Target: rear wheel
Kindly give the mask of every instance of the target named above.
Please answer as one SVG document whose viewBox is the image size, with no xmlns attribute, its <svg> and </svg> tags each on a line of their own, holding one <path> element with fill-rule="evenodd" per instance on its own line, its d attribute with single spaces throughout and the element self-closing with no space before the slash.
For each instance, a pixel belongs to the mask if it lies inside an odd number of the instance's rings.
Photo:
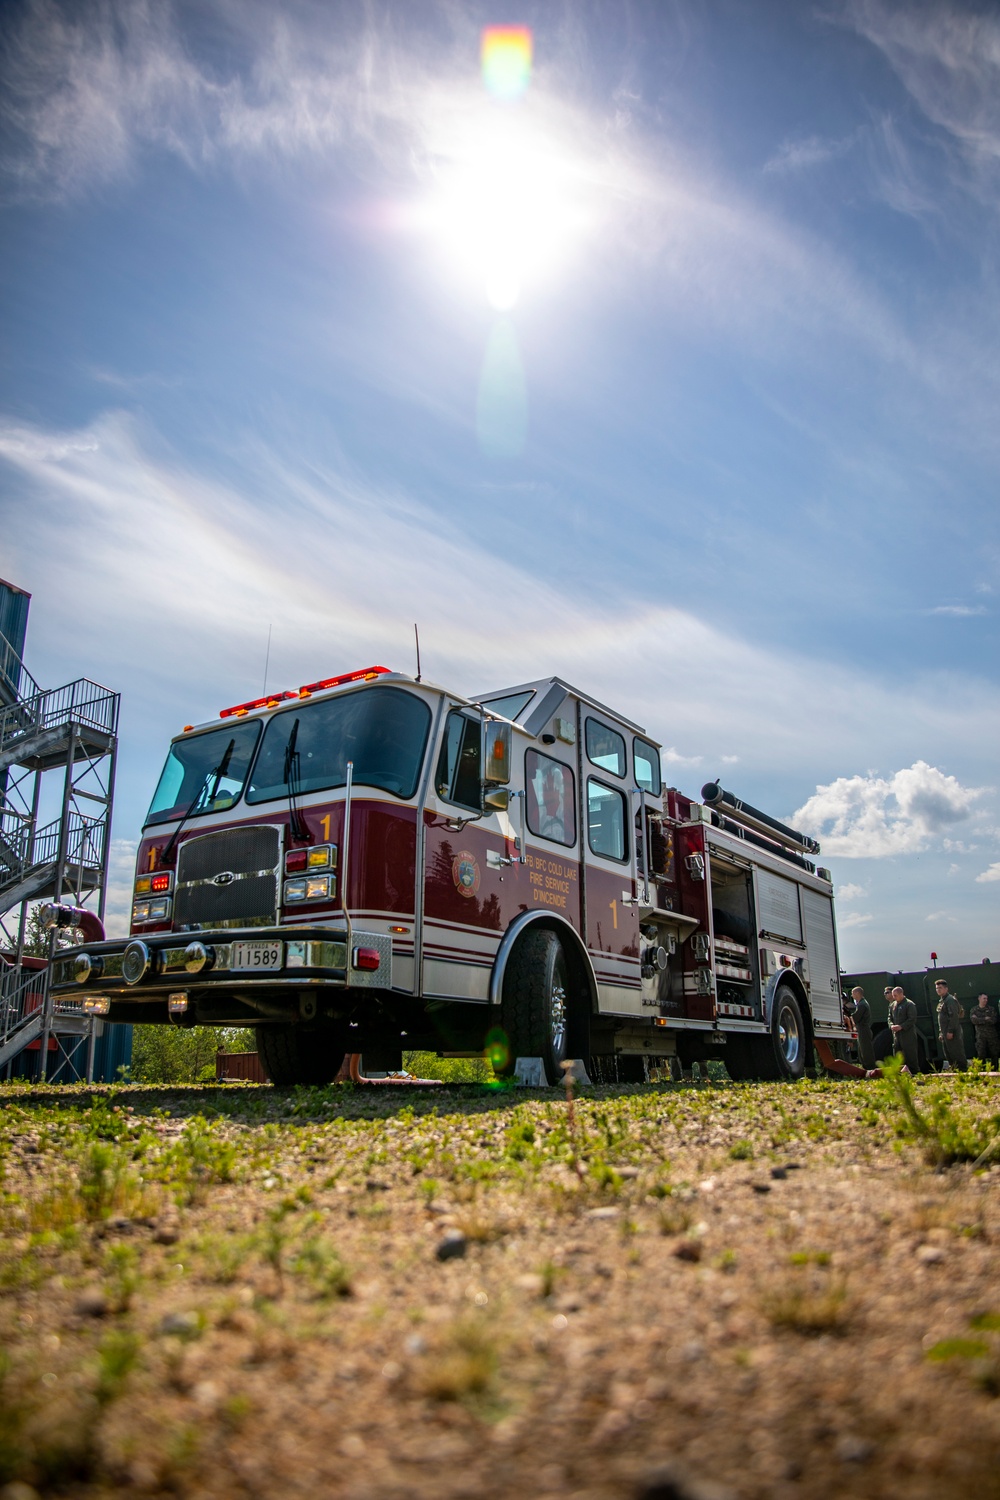
<svg viewBox="0 0 1000 1500">
<path fill-rule="evenodd" d="M 501 1013 L 509 1049 L 509 1062 L 504 1071 L 512 1073 L 517 1057 L 541 1057 L 548 1084 L 562 1082 L 562 1062 L 569 1057 L 570 996 L 569 969 L 562 944 L 555 932 L 536 928 L 525 934 L 518 943 L 508 963 L 504 979 Z"/>
<path fill-rule="evenodd" d="M 340 1068 L 345 1053 L 344 1038 L 333 1031 L 305 1030 L 301 1025 L 283 1024 L 256 1027 L 257 1050 L 267 1076 L 275 1086 L 308 1085 L 323 1085 L 331 1082 Z"/>
</svg>

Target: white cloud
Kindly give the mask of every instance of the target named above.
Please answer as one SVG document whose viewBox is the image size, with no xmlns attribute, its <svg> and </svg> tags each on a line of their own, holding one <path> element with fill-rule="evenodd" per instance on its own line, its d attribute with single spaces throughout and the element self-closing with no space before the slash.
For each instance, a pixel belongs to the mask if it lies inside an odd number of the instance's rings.
<svg viewBox="0 0 1000 1500">
<path fill-rule="evenodd" d="M 839 903 L 861 899 L 867 896 L 868 888 L 855 883 L 847 882 L 836 889 L 836 898 Z"/>
<path fill-rule="evenodd" d="M 873 774 L 842 777 L 818 790 L 793 816 L 793 824 L 821 838 L 825 853 L 858 857 L 877 857 L 918 852 L 953 823 L 967 818 L 983 789 L 965 788 L 955 778 L 921 760 L 885 779 Z"/>
<path fill-rule="evenodd" d="M 105 920 L 105 926 L 109 937 L 127 936 L 130 925 L 135 862 L 137 850 L 137 841 L 128 839 L 113 839 L 109 851 L 109 874 Z"/>
<path fill-rule="evenodd" d="M 933 608 L 928 612 L 933 615 L 961 617 L 985 615 L 989 612 L 985 606 L 951 605 L 941 605 Z"/>
<path fill-rule="evenodd" d="M 874 919 L 871 914 L 864 914 L 856 912 L 850 912 L 842 916 L 838 914 L 837 922 L 838 928 L 847 929 L 860 927 L 871 923 Z"/>
<path fill-rule="evenodd" d="M 925 918 L 926 923 L 939 922 L 948 922 L 953 924 L 957 923 L 957 918 L 944 910 L 940 910 L 928 914 Z"/>
<path fill-rule="evenodd" d="M 987 883 L 1000 882 L 1000 862 L 994 862 L 983 872 L 975 877 L 977 883 Z"/>
</svg>

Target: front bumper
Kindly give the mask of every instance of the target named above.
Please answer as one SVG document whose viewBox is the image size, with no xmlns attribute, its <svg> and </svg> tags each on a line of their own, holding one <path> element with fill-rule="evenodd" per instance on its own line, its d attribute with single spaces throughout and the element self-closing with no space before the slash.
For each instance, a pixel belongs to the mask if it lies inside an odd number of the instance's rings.
<svg viewBox="0 0 1000 1500">
<path fill-rule="evenodd" d="M 182 990 L 196 998 L 201 1008 L 215 1009 L 229 997 L 251 1008 L 271 1009 L 273 1003 L 292 1005 L 297 992 L 310 989 L 344 992 L 349 990 L 388 991 L 392 989 L 392 943 L 389 935 L 353 929 L 350 954 L 345 929 L 291 926 L 157 934 L 88 944 L 61 952 L 53 962 L 52 993 L 58 999 L 109 1000 L 111 1019 L 122 1006 L 149 1003 L 165 1005 L 169 995 Z M 237 966 L 236 947 L 240 942 L 278 946 L 278 962 L 266 970 Z M 141 970 L 134 983 L 125 977 Z M 134 951 L 131 963 L 125 962 L 128 950 Z"/>
</svg>

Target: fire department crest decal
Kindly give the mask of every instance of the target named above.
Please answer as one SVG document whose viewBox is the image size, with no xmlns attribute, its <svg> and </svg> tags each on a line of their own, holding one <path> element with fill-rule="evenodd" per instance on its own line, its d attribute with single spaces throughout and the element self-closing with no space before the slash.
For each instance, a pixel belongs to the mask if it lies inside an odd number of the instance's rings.
<svg viewBox="0 0 1000 1500">
<path fill-rule="evenodd" d="M 478 891 L 481 877 L 479 865 L 474 856 L 469 851 L 460 851 L 455 857 L 452 863 L 452 875 L 455 886 L 461 896 L 468 898 L 474 897 Z"/>
</svg>

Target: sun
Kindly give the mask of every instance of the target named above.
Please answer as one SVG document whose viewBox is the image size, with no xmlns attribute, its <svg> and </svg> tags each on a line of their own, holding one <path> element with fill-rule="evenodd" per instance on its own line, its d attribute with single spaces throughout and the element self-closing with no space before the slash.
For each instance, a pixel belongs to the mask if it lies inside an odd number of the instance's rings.
<svg viewBox="0 0 1000 1500">
<path fill-rule="evenodd" d="M 425 228 L 437 239 L 453 266 L 465 277 L 475 280 L 493 308 L 507 311 L 517 303 L 525 287 L 557 276 L 588 220 L 580 175 L 573 158 L 528 122 L 504 110 L 485 109 L 477 118 L 467 119 L 450 150 L 437 156 L 434 168 L 434 185 L 421 215 Z"/>
</svg>

